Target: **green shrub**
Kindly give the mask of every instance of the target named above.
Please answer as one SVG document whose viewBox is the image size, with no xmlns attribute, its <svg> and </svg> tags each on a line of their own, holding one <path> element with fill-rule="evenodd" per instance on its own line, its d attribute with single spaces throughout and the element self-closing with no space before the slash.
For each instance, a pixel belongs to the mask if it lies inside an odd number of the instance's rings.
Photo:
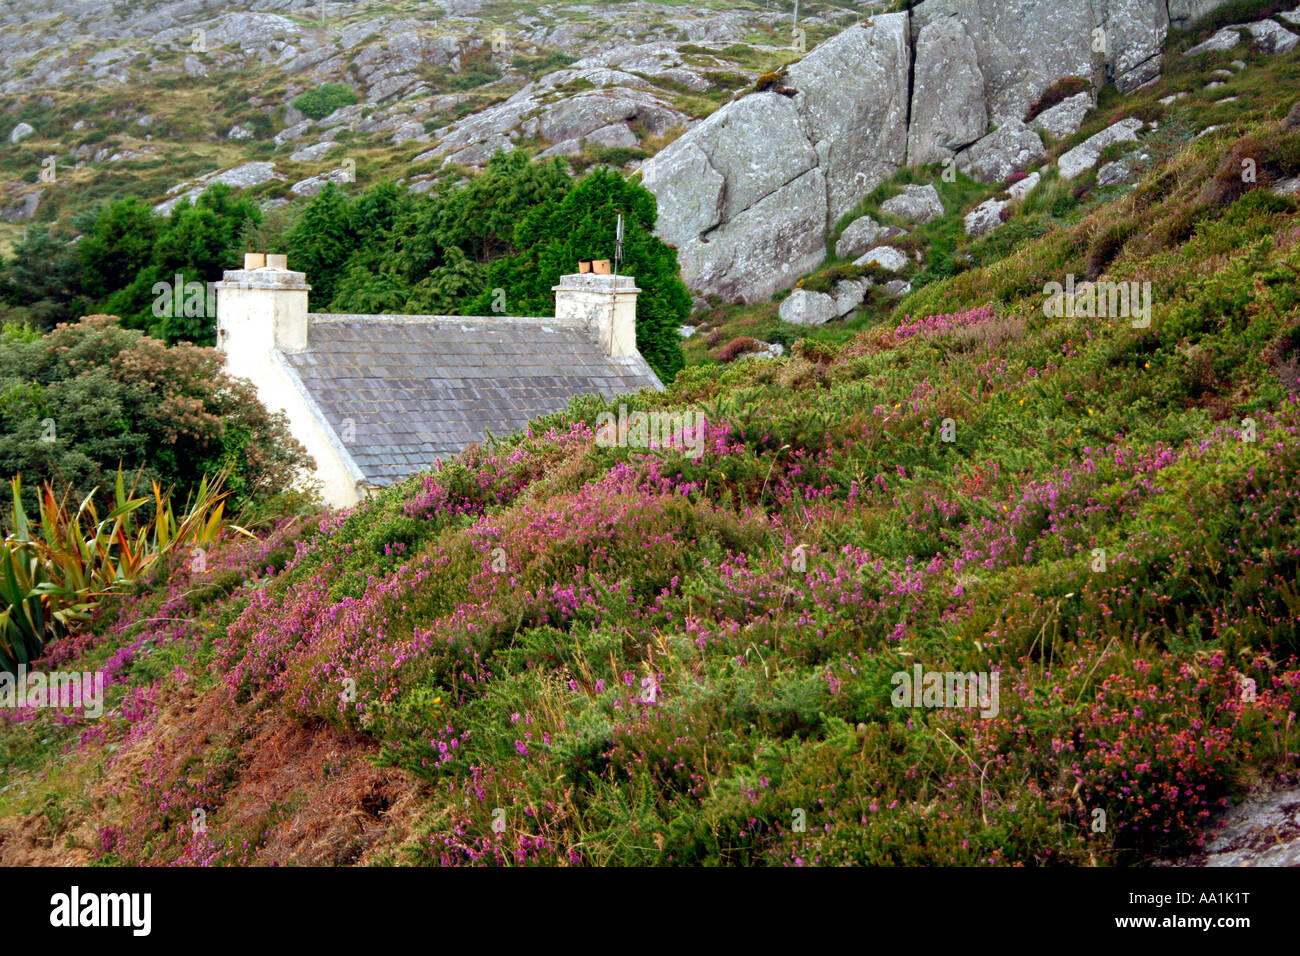
<svg viewBox="0 0 1300 956">
<path fill-rule="evenodd" d="M 343 84 L 326 82 L 316 89 L 305 92 L 293 100 L 294 107 L 312 119 L 323 119 L 341 107 L 352 105 L 359 102 L 359 95 L 349 87 Z"/>
</svg>

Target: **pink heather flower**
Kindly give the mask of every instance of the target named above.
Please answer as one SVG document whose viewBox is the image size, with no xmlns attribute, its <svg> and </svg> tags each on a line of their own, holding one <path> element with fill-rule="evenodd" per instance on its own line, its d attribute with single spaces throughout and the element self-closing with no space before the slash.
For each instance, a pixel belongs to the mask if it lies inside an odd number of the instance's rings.
<svg viewBox="0 0 1300 956">
<path fill-rule="evenodd" d="M 515 740 L 515 748 L 520 755 L 524 757 L 528 757 L 528 749 L 526 744 L 520 740 Z"/>
</svg>

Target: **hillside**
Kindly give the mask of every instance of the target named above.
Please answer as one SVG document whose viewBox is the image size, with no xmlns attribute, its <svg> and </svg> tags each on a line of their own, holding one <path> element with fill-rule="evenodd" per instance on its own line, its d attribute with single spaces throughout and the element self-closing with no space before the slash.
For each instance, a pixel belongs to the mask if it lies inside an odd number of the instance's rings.
<svg viewBox="0 0 1300 956">
<path fill-rule="evenodd" d="M 461 179 L 500 148 L 551 149 L 585 167 L 599 158 L 632 167 L 767 70 L 799 57 L 789 41 L 792 5 L 720 0 L 687 6 L 650 0 L 564 4 L 462 0 L 331 3 L 309 0 L 213 5 L 171 0 L 124 4 L 109 0 L 7 0 L 0 4 L 0 106 L 0 220 L 19 226 L 28 222 L 69 224 L 98 200 L 130 192 L 168 209 L 179 196 L 214 179 L 244 188 L 267 209 L 319 191 L 324 181 L 371 183 L 393 179 L 418 192 Z M 814 1 L 802 4 L 801 21 L 809 47 L 863 12 Z M 299 101 L 329 83 L 347 87 L 346 97 L 323 107 Z M 509 123 L 497 114 L 515 110 Z"/>
<path fill-rule="evenodd" d="M 347 512 L 285 519 L 257 540 L 225 545 L 202 564 L 170 557 L 147 582 L 106 600 L 90 627 L 49 647 L 47 667 L 105 672 L 104 716 L 0 708 L 0 864 L 853 865 L 1140 866 L 1205 858 L 1224 813 L 1260 785 L 1295 788 L 1300 696 L 1300 216 L 1300 51 L 1221 29 L 1281 11 L 1281 4 L 1235 5 L 1172 35 L 1153 86 L 1102 88 L 1067 134 L 1045 134 L 1034 167 L 986 182 L 937 162 L 888 174 L 826 231 L 824 258 L 793 287 L 744 305 L 711 294 L 686 345 L 688 363 L 666 390 L 622 399 L 630 412 L 702 413 L 708 424 L 667 447 L 608 447 L 597 428 L 620 404 L 586 398 L 519 435 L 496 438 Z M 953 707 L 923 677 L 978 675 L 981 694 Z M 750 5 L 716 4 L 705 13 L 641 2 L 636 10 L 729 23 Z M 872 262 L 841 240 L 866 216 L 873 220 Z M 922 223 L 909 203 L 928 186 L 941 208 Z M 1062 301 L 1089 282 L 1100 297 Z"/>
</svg>

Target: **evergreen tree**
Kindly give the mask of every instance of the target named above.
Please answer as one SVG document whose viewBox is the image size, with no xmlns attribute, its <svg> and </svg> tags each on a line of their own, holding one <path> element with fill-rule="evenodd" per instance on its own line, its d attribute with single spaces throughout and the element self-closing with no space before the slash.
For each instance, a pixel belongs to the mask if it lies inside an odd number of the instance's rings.
<svg viewBox="0 0 1300 956">
<path fill-rule="evenodd" d="M 588 175 L 558 202 L 545 202 L 533 209 L 516 228 L 514 244 L 522 252 L 497 260 L 489 267 L 486 290 L 464 311 L 481 314 L 490 308 L 495 288 L 504 290 L 509 312 L 524 315 L 551 315 L 554 308 L 553 287 L 562 275 L 576 271 L 579 259 L 614 258 L 617 214 L 622 211 L 626 223 L 622 274 L 634 277 L 642 291 L 637 304 L 637 345 L 643 356 L 666 383 L 685 365 L 677 327 L 689 315 L 691 296 L 679 276 L 676 252 L 652 234 L 658 213 L 653 195 L 639 184 L 629 183 L 616 170 L 598 169 Z"/>
<path fill-rule="evenodd" d="M 109 203 L 98 210 L 92 223 L 77 246 L 81 267 L 82 283 L 87 293 L 96 299 L 102 299 L 112 293 L 129 285 L 140 272 L 151 264 L 162 220 L 148 205 L 134 196 Z"/>
<path fill-rule="evenodd" d="M 344 192 L 331 181 L 308 204 L 288 235 L 288 255 L 292 268 L 305 273 L 312 290 L 312 298 L 319 303 L 330 303 L 334 298 L 337 284 L 343 276 L 356 245 L 356 237 L 353 226 L 353 205 Z"/>
</svg>

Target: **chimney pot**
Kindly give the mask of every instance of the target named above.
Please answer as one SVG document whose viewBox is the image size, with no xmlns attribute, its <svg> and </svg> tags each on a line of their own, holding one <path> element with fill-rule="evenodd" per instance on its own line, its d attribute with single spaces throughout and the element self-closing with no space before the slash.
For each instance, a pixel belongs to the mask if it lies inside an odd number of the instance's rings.
<svg viewBox="0 0 1300 956">
<path fill-rule="evenodd" d="M 265 258 L 264 254 L 258 253 L 244 253 L 244 270 L 253 270 L 261 268 L 265 266 Z"/>
<path fill-rule="evenodd" d="M 283 254 L 268 254 L 266 257 L 266 264 L 268 268 L 282 270 L 287 270 L 287 255 Z"/>
</svg>

